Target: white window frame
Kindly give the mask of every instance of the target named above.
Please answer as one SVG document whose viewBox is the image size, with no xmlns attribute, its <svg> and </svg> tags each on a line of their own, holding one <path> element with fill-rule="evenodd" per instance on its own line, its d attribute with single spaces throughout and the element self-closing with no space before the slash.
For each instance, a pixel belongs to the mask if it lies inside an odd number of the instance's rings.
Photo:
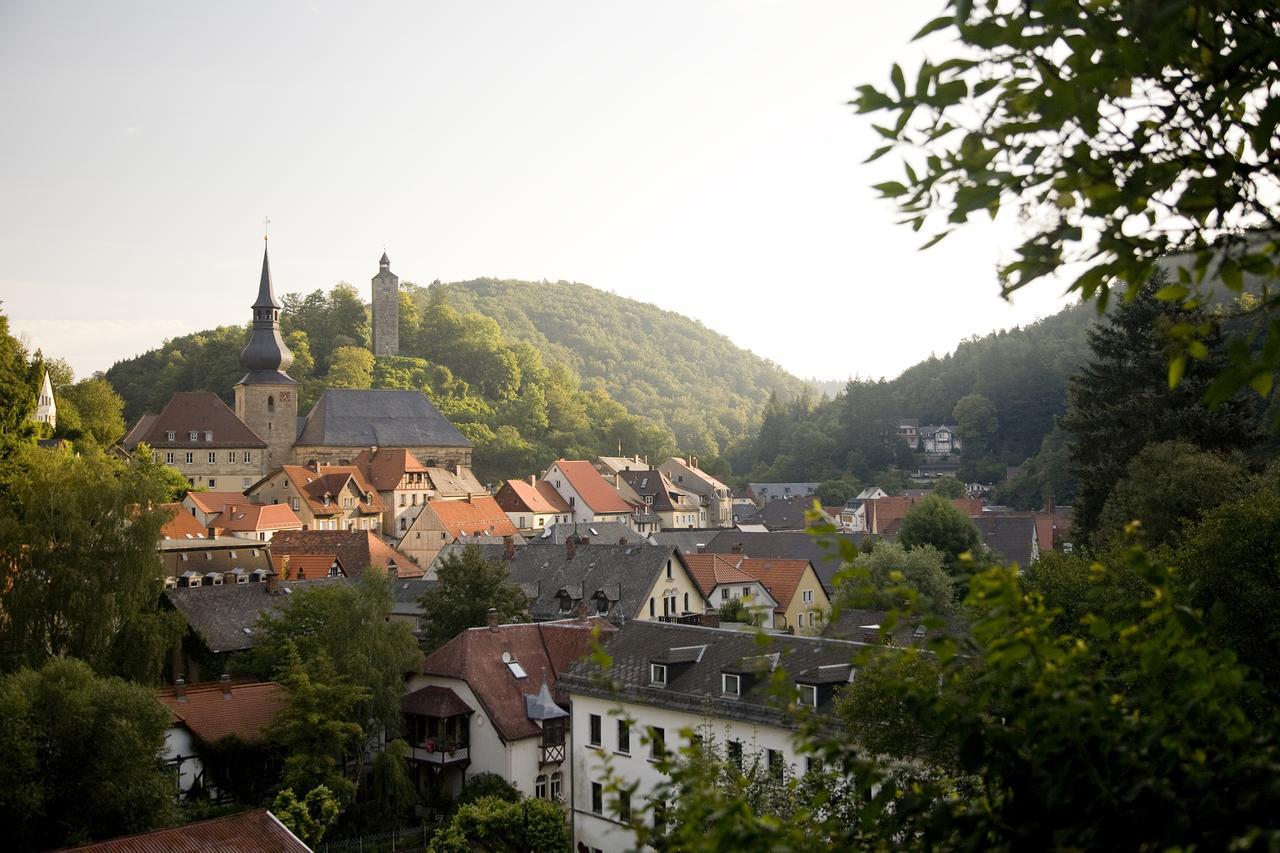
<svg viewBox="0 0 1280 853">
<path fill-rule="evenodd" d="M 741 683 L 739 675 L 730 673 L 722 673 L 722 693 L 727 696 L 739 697 L 741 694 Z"/>
<path fill-rule="evenodd" d="M 797 684 L 799 695 L 797 702 L 799 706 L 805 707 L 816 708 L 817 702 L 817 688 L 815 685 L 803 684 Z"/>
<path fill-rule="evenodd" d="M 667 668 L 665 664 L 651 663 L 650 676 L 650 680 L 651 686 L 660 687 L 667 687 Z"/>
</svg>

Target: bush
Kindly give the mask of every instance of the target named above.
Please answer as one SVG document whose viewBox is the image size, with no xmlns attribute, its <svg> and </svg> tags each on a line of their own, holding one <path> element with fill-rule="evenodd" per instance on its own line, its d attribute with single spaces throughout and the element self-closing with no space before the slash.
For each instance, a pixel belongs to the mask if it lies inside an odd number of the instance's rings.
<svg viewBox="0 0 1280 853">
<path fill-rule="evenodd" d="M 511 802 L 519 801 L 521 793 L 510 783 L 498 774 L 487 772 L 483 772 L 475 775 L 466 781 L 464 789 L 457 799 L 457 804 L 461 806 L 483 798 L 495 798 Z"/>
</svg>

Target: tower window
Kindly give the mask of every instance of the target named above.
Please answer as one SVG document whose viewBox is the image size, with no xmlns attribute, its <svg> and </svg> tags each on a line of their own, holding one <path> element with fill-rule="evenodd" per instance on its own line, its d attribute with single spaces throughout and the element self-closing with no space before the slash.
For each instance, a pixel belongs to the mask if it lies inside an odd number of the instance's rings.
<svg viewBox="0 0 1280 853">
<path fill-rule="evenodd" d="M 270 412 L 274 412 L 275 404 L 274 397 L 269 395 L 267 399 L 267 410 L 270 414 Z"/>
</svg>

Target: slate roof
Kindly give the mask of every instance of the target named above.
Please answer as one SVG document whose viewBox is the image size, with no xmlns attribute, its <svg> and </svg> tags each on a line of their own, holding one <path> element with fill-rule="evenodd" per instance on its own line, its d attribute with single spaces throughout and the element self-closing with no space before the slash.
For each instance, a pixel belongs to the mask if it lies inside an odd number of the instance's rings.
<svg viewBox="0 0 1280 853">
<path fill-rule="evenodd" d="M 269 594 L 265 583 L 252 583 L 164 590 L 164 597 L 173 607 L 184 615 L 190 628 L 201 638 L 208 649 L 215 654 L 243 650 L 255 646 L 260 636 L 256 627 L 261 614 L 277 611 L 289 606 L 294 591 L 330 584 L 348 582 L 346 578 L 326 578 L 306 581 L 280 581 L 278 594 Z"/>
<path fill-rule="evenodd" d="M 848 665 L 866 644 L 831 639 L 768 634 L 768 643 L 763 647 L 756 633 L 649 621 L 634 621 L 621 628 L 606 647 L 613 665 L 604 674 L 590 658 L 574 664 L 560 680 L 560 687 L 568 693 L 689 712 L 699 715 L 787 727 L 794 724 L 770 690 L 767 672 L 777 667 L 787 672 L 793 681 L 811 684 L 832 684 L 828 674 L 838 667 L 849 680 Z M 704 647 L 698 660 L 668 667 L 666 687 L 650 686 L 650 662 L 663 662 L 674 649 Z M 722 672 L 761 672 L 761 677 L 743 677 L 740 697 L 727 698 L 722 695 Z M 835 690 L 819 691 L 818 712 L 830 712 Z"/>
<path fill-rule="evenodd" d="M 707 545 L 706 551 L 710 553 L 733 553 L 736 546 L 741 546 L 740 552 L 752 557 L 794 558 L 807 560 L 812 564 L 826 589 L 833 589 L 835 576 L 841 568 L 837 550 L 832 547 L 824 547 L 824 542 L 844 540 L 858 545 L 866 535 L 845 533 L 820 537 L 801 532 L 749 532 L 737 530 L 720 531 Z"/>
<path fill-rule="evenodd" d="M 126 450 L 132 451 L 137 444 L 144 441 L 156 450 L 177 449 L 252 448 L 266 448 L 266 443 L 238 418 L 233 411 L 216 394 L 200 391 L 175 392 L 157 416 L 152 419 L 144 431 L 141 420 L 125 437 L 133 444 L 122 443 Z M 165 434 L 170 431 L 175 432 L 174 440 L 170 442 Z M 198 433 L 197 440 L 191 441 L 188 434 L 193 431 Z M 212 441 L 204 441 L 206 431 L 212 432 Z"/>
<path fill-rule="evenodd" d="M 800 497 L 815 495 L 819 484 L 815 482 L 809 483 L 795 482 L 791 483 L 748 483 L 748 493 L 758 501 L 765 502 L 769 500 L 790 497 Z"/>
<path fill-rule="evenodd" d="M 957 617 L 941 617 L 942 626 L 938 627 L 924 627 L 921 617 L 901 614 L 887 637 L 882 631 L 889 614 L 883 611 L 838 607 L 831 613 L 821 636 L 870 643 L 880 643 L 902 647 L 924 645 L 928 640 L 944 635 L 960 638 L 966 631 L 965 623 Z"/>
<path fill-rule="evenodd" d="M 236 504 L 245 503 L 249 500 L 243 492 L 225 491 L 189 491 L 186 498 L 191 500 L 201 512 L 208 513 L 220 512 L 229 504 Z"/>
<path fill-rule="evenodd" d="M 525 695 L 537 695 L 544 683 L 563 705 L 563 695 L 557 688 L 558 677 L 575 661 L 589 654 L 597 638 L 606 639 L 616 630 L 604 619 L 580 618 L 543 623 L 502 625 L 467 629 L 424 659 L 421 670 L 424 675 L 458 679 L 467 683 L 504 742 L 541 735 L 541 728 L 529 718 Z M 504 652 L 518 663 L 527 676 L 519 679 L 503 659 Z"/>
<path fill-rule="evenodd" d="M 208 535 L 207 528 L 191 515 L 182 503 L 167 503 L 160 506 L 173 512 L 173 516 L 161 529 L 162 538 L 168 540 L 206 539 Z"/>
<path fill-rule="evenodd" d="M 91 851 L 95 853 L 207 853 L 211 851 L 236 851 L 240 853 L 312 853 L 311 849 L 295 836 L 266 808 L 189 823 L 180 826 L 96 842 L 64 850 Z"/>
<path fill-rule="evenodd" d="M 420 472 L 425 474 L 428 469 L 408 449 L 379 447 L 372 450 L 366 449 L 361 451 L 352 461 L 353 466 L 359 468 L 367 481 L 378 491 L 388 491 L 398 488 L 406 472 Z"/>
<path fill-rule="evenodd" d="M 689 507 L 684 505 L 677 507 L 671 493 L 688 494 L 685 489 L 678 489 L 661 471 L 654 470 L 630 470 L 620 472 L 617 476 L 642 498 L 651 496 L 653 500 L 649 506 L 654 513 L 661 512 L 687 511 Z M 694 510 L 700 505 L 700 501 L 695 498 L 692 502 Z"/>
<path fill-rule="evenodd" d="M 464 500 L 437 500 L 428 502 L 419 517 L 433 514 L 454 539 L 466 536 L 514 536 L 519 532 L 494 498 L 486 494 L 471 496 Z M 415 519 L 415 526 L 420 522 Z"/>
<path fill-rule="evenodd" d="M 459 472 L 439 467 L 427 467 L 428 477 L 433 488 L 439 497 L 448 498 L 479 494 L 487 494 L 487 490 L 479 482 L 469 468 L 462 468 Z"/>
<path fill-rule="evenodd" d="M 474 713 L 473 709 L 450 688 L 434 685 L 428 685 L 401 697 L 400 704 L 401 711 L 408 714 L 441 718 Z"/>
<path fill-rule="evenodd" d="M 184 725 L 203 743 L 212 744 L 224 737 L 234 735 L 251 744 L 262 740 L 263 729 L 272 722 L 288 701 L 288 691 L 276 682 L 239 682 L 231 681 L 225 684 L 218 682 L 186 685 L 184 696 L 179 696 L 175 687 L 171 686 L 157 690 L 157 698 L 173 712 L 175 721 Z"/>
<path fill-rule="evenodd" d="M 394 564 L 399 576 L 409 578 L 422 576 L 424 571 L 409 558 L 383 542 L 374 532 L 366 530 L 336 531 L 330 530 L 282 530 L 274 535 L 270 543 L 273 555 L 284 554 L 335 554 L 348 576 L 357 577 L 372 566 L 388 569 Z"/>
<path fill-rule="evenodd" d="M 569 460 L 559 459 L 555 463 L 565 478 L 585 503 L 593 512 L 602 514 L 631 513 L 633 508 L 597 470 L 591 462 L 580 460 Z"/>
<path fill-rule="evenodd" d="M 705 546 L 721 533 L 724 532 L 725 528 L 696 528 L 661 531 L 650 533 L 649 537 L 659 544 L 677 547 L 686 555 L 698 552 L 698 546 Z"/>
<path fill-rule="evenodd" d="M 417 447 L 432 446 L 469 448 L 473 445 L 459 432 L 424 394 L 418 391 L 341 389 L 327 389 L 308 414 L 296 444 L 300 446 L 389 447 Z"/>
<path fill-rule="evenodd" d="M 551 484 L 545 481 L 538 481 L 535 485 L 522 480 L 512 479 L 506 481 L 496 494 L 495 499 L 505 511 L 555 514 L 570 513 L 571 509 Z"/>
<path fill-rule="evenodd" d="M 1035 519 L 1031 514 L 986 512 L 971 517 L 982 536 L 983 541 L 997 559 L 1024 567 L 1030 565 L 1032 558 L 1032 546 L 1036 533 Z"/>
<path fill-rule="evenodd" d="M 536 544 L 554 544 L 563 545 L 570 537 L 585 538 L 594 544 L 652 544 L 647 536 L 656 534 L 641 534 L 631 527 L 620 522 L 580 522 L 550 525 L 530 541 Z M 625 543 L 620 542 L 625 539 Z"/>
<path fill-rule="evenodd" d="M 586 602 L 589 613 L 596 614 L 596 602 L 601 594 L 609 603 L 607 618 L 618 623 L 636 617 L 647 604 L 647 594 L 660 575 L 664 573 L 667 559 L 684 560 L 675 549 L 644 544 L 626 545 L 589 544 L 575 546 L 573 558 L 568 557 L 568 547 L 542 544 L 531 544 L 516 549 L 512 559 L 506 561 L 502 545 L 477 546 L 487 560 L 505 562 L 512 582 L 522 587 L 530 599 L 529 612 L 534 619 L 540 621 L 559 619 L 566 615 L 558 593 L 567 591 L 575 607 Z"/>
<path fill-rule="evenodd" d="M 753 514 L 746 516 L 739 516 L 738 523 L 745 525 L 763 524 L 768 530 L 803 530 L 810 526 L 805 513 L 813 507 L 813 496 L 791 496 L 793 497 L 771 500 Z"/>
</svg>

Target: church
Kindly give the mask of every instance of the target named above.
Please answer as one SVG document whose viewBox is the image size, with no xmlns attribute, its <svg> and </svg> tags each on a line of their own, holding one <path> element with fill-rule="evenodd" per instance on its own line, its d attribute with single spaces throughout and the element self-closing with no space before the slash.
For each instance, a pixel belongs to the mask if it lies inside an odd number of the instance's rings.
<svg viewBox="0 0 1280 853">
<path fill-rule="evenodd" d="M 427 467 L 458 468 L 471 466 L 472 445 L 420 391 L 328 389 L 304 417 L 298 415 L 297 382 L 287 374 L 294 358 L 280 334 L 280 303 L 274 294 L 268 251 L 265 247 L 257 298 L 252 305 L 252 334 L 239 359 L 246 373 L 234 387 L 234 410 L 211 392 L 177 392 L 158 414 L 143 415 L 120 442 L 128 453 L 145 441 L 158 457 L 182 472 L 193 485 L 221 491 L 241 491 L 283 465 L 347 465 L 362 452 L 378 448 L 407 449 Z M 384 251 L 372 284 L 374 355 L 395 355 L 398 351 L 399 282 Z"/>
</svg>

